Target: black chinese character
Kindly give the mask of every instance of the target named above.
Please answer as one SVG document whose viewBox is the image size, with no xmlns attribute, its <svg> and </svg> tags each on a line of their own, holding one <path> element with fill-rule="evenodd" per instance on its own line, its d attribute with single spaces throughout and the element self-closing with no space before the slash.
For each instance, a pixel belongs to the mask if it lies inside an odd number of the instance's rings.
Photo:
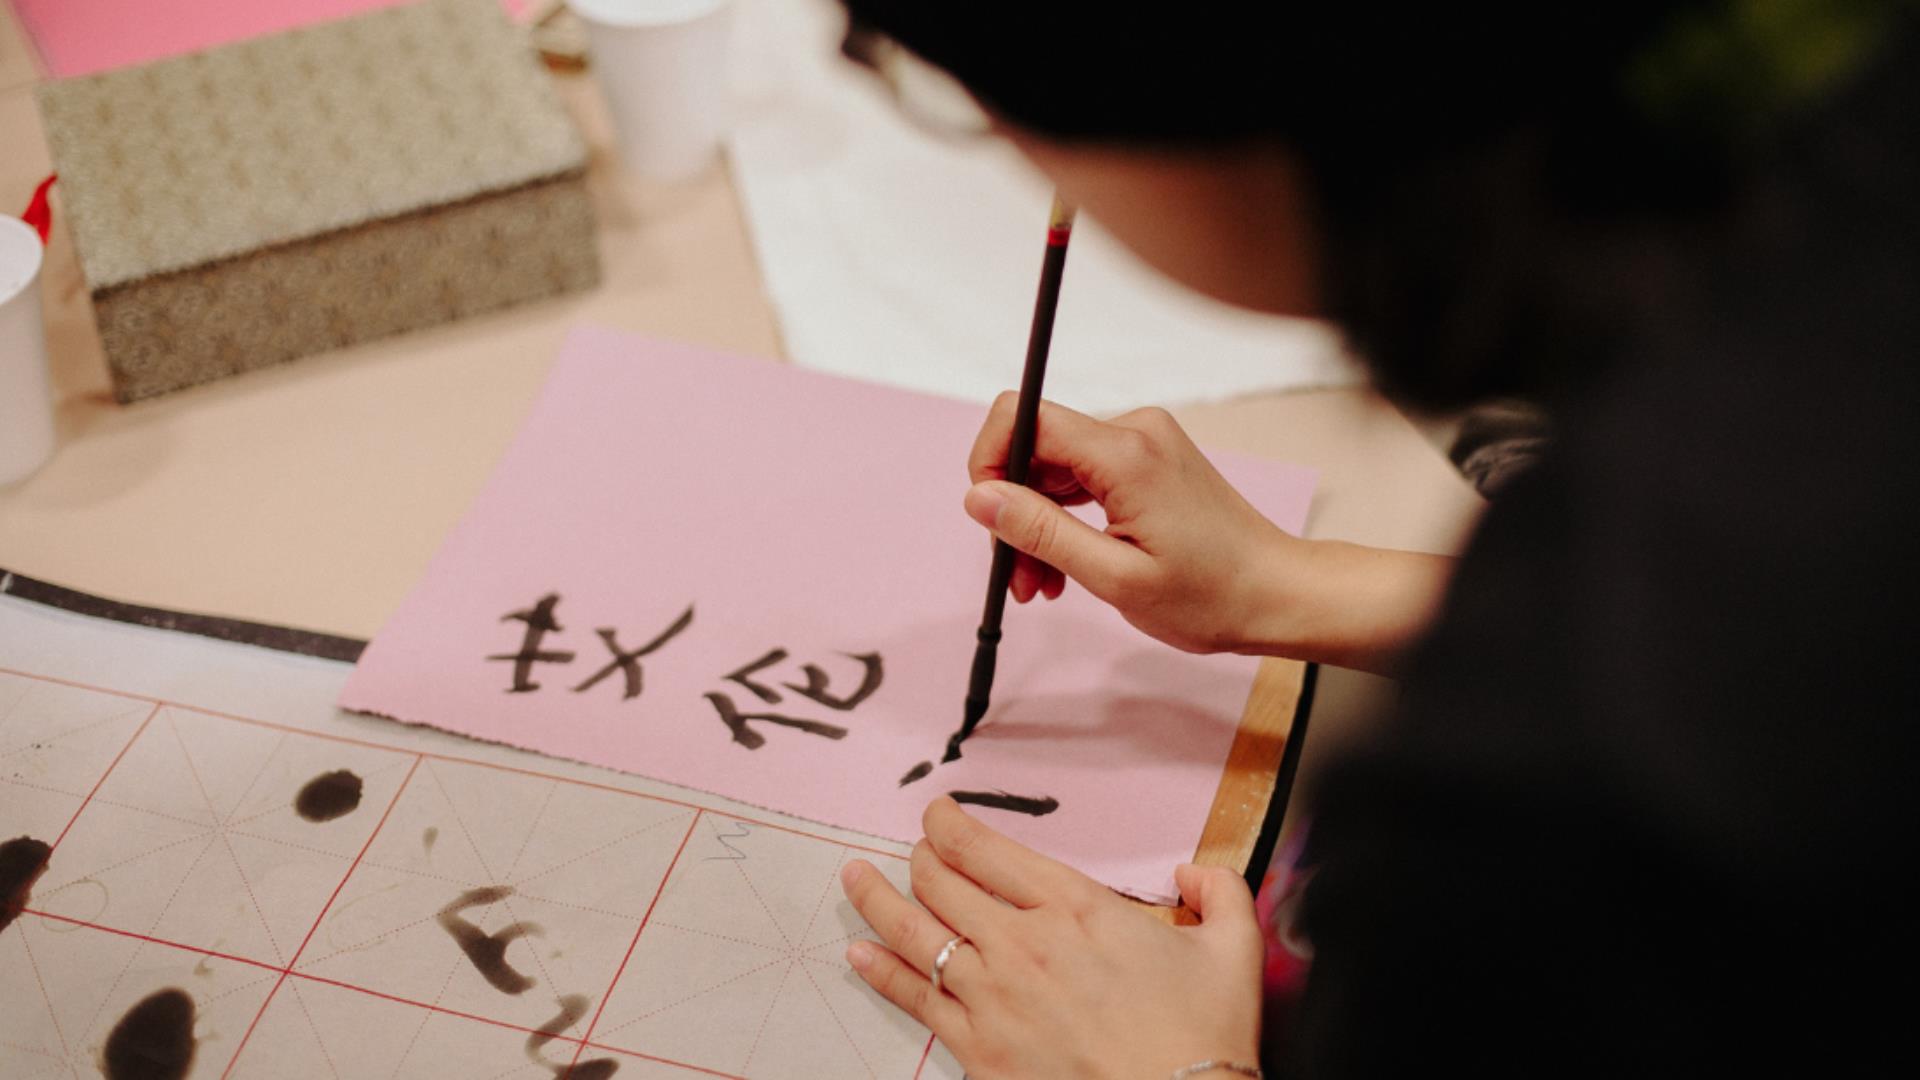
<svg viewBox="0 0 1920 1080">
<path fill-rule="evenodd" d="M 1004 791 L 989 792 L 969 791 L 949 791 L 949 796 L 959 803 L 1004 810 L 1035 816 L 1046 816 L 1059 808 L 1059 802 L 1051 796 L 1035 797 L 1014 795 Z"/>
<path fill-rule="evenodd" d="M 539 649 L 546 633 L 562 631 L 552 612 L 560 599 L 559 595 L 550 593 L 539 601 L 533 608 L 508 614 L 501 621 L 522 621 L 527 625 L 520 651 L 513 654 L 494 655 L 486 658 L 493 661 L 510 661 L 514 664 L 513 681 L 507 693 L 524 693 L 538 690 L 541 685 L 530 678 L 534 663 L 569 663 L 575 658 L 575 652 Z"/>
<path fill-rule="evenodd" d="M 754 721 L 760 721 L 789 727 L 834 740 L 842 739 L 848 733 L 846 728 L 822 722 L 770 713 L 741 714 L 727 694 L 709 693 L 704 696 L 715 707 L 722 721 L 728 728 L 734 741 L 750 749 L 757 749 L 765 743 L 765 737 L 748 725 Z"/>
<path fill-rule="evenodd" d="M 837 711 L 850 711 L 865 701 L 881 686 L 884 676 L 883 663 L 879 654 L 842 654 L 861 663 L 864 669 L 860 686 L 845 698 L 836 697 L 828 692 L 830 678 L 823 669 L 811 662 L 802 666 L 807 681 L 804 686 L 789 682 L 781 685 L 805 698 Z M 750 691 L 766 704 L 778 704 L 782 699 L 778 692 L 765 684 L 753 680 L 752 676 L 786 659 L 789 654 L 784 648 L 774 648 L 758 659 L 723 677 Z"/>
<path fill-rule="evenodd" d="M 575 693 L 585 691 L 618 670 L 623 673 L 625 684 L 623 700 L 638 697 L 643 689 L 642 669 L 637 660 L 660 648 L 690 625 L 695 609 L 691 606 L 666 630 L 646 644 L 632 651 L 625 651 L 620 647 L 614 628 L 598 628 L 596 632 L 613 656 L 612 660 L 603 668 L 574 688 Z"/>
</svg>

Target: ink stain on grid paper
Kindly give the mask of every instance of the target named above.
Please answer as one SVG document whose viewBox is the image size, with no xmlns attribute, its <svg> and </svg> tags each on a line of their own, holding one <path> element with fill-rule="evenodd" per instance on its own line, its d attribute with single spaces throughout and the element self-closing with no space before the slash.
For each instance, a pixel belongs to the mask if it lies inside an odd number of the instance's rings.
<svg viewBox="0 0 1920 1080">
<path fill-rule="evenodd" d="M 508 945 L 519 938 L 540 933 L 538 925 L 522 921 L 513 923 L 490 935 L 460 915 L 461 911 L 498 902 L 513 894 L 512 886 L 490 886 L 468 890 L 438 912 L 437 922 L 452 937 L 475 968 L 495 990 L 511 995 L 521 994 L 535 983 L 533 979 L 520 973 L 507 962 L 505 952 Z"/>
<path fill-rule="evenodd" d="M 430 855 L 437 841 L 439 834 L 439 829 L 435 826 L 429 826 L 422 831 L 422 846 L 424 852 Z"/>
<path fill-rule="evenodd" d="M 31 897 L 31 889 L 49 865 L 51 850 L 49 845 L 32 837 L 22 836 L 0 845 L 0 931 L 4 931 L 25 908 Z"/>
<path fill-rule="evenodd" d="M 342 769 L 324 773 L 307 782 L 300 790 L 294 801 L 295 811 L 308 822 L 322 823 L 334 820 L 352 813 L 360 804 L 363 792 L 363 780 L 351 771 Z"/>
<path fill-rule="evenodd" d="M 570 1028 L 586 1015 L 590 1002 L 585 994 L 569 994 L 558 999 L 560 1012 L 527 1037 L 525 1046 L 527 1056 L 531 1061 L 553 1071 L 556 1077 L 566 1080 L 602 1080 L 618 1071 L 619 1063 L 613 1059 L 597 1059 L 570 1064 L 550 1061 L 541 1054 L 544 1047 L 561 1033 Z"/>
<path fill-rule="evenodd" d="M 195 1007 L 192 997 L 180 988 L 168 988 L 153 993 L 136 1004 L 114 1025 L 105 1042 L 99 1065 L 107 1080 L 178 1080 L 188 1075 L 197 1047 L 193 1034 Z"/>
</svg>

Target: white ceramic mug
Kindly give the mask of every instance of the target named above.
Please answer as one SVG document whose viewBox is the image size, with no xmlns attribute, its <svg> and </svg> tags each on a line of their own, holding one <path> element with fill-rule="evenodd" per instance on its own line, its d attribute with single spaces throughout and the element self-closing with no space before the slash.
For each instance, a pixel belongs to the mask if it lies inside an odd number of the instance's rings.
<svg viewBox="0 0 1920 1080">
<path fill-rule="evenodd" d="M 717 158 L 725 128 L 728 0 L 568 0 L 569 5 L 587 28 L 592 67 L 604 93 L 616 130 L 623 162 L 636 175 L 663 181 L 688 180 L 707 170 Z"/>
<path fill-rule="evenodd" d="M 38 281 L 43 259 L 43 246 L 37 231 L 19 219 L 0 214 L 0 487 L 15 483 L 34 473 L 51 455 L 55 443 L 46 346 Z"/>
</svg>

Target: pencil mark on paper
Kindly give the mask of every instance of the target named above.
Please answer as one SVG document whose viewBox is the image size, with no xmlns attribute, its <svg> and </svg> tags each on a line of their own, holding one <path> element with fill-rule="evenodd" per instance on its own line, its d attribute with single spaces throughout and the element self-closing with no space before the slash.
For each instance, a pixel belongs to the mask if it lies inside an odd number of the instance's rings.
<svg viewBox="0 0 1920 1080">
<path fill-rule="evenodd" d="M 1060 807 L 1058 801 L 1050 796 L 1039 798 L 1015 795 L 1006 792 L 950 791 L 949 796 L 959 803 L 1004 810 L 1035 816 L 1044 816 L 1052 813 Z"/>
<path fill-rule="evenodd" d="M 352 772 L 342 769 L 324 773 L 307 782 L 296 795 L 294 807 L 299 816 L 310 822 L 319 823 L 331 821 L 352 813 L 360 804 L 363 792 L 363 780 Z"/>
<path fill-rule="evenodd" d="M 66 934 L 84 929 L 84 924 L 97 920 L 108 908 L 111 898 L 110 890 L 102 881 L 88 877 L 68 882 L 50 891 L 45 898 L 50 902 L 55 895 L 63 897 L 59 905 L 63 916 L 76 922 L 52 921 L 43 923 L 42 930 L 52 934 Z"/>
<path fill-rule="evenodd" d="M 491 905 L 513 894 L 512 886 L 490 886 L 473 889 L 462 894 L 438 913 L 437 921 L 455 941 L 478 972 L 498 991 L 516 996 L 535 984 L 534 980 L 520 973 L 506 961 L 505 948 L 517 938 L 540 933 L 540 928 L 533 923 L 517 921 L 490 935 L 458 913 L 470 908 Z"/>
<path fill-rule="evenodd" d="M 745 861 L 748 857 L 746 853 L 729 842 L 743 839 L 750 835 L 752 829 L 744 822 L 734 821 L 733 825 L 740 831 L 733 833 L 720 833 L 716 825 L 713 833 L 714 839 L 730 854 L 707 856 L 700 861 Z"/>
</svg>

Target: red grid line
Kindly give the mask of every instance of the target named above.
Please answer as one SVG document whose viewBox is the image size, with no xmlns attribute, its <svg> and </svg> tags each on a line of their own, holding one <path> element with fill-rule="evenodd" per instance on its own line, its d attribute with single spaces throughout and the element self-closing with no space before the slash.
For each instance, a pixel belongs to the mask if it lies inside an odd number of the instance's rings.
<svg viewBox="0 0 1920 1080">
<path fill-rule="evenodd" d="M 932 1049 L 937 1037 L 930 1033 L 919 1063 L 915 1071 L 913 1080 L 919 1080 L 930 1058 Z"/>
<path fill-rule="evenodd" d="M 0 666 L 0 673 L 150 704 L 151 710 L 97 780 L 52 846 L 64 839 L 117 766 L 162 708 L 171 708 L 261 728 L 415 758 L 376 825 L 327 900 L 290 961 L 285 966 L 30 908 L 21 912 L 52 921 L 257 968 L 279 976 L 239 1042 L 221 1077 L 229 1077 L 271 1002 L 288 978 L 301 979 L 525 1034 L 539 1034 L 577 1047 L 569 1072 L 588 1049 L 603 1050 L 727 1080 L 745 1080 L 735 1075 L 609 1043 L 592 1042 L 592 1035 L 700 819 L 708 813 L 861 852 L 906 861 L 905 855 L 730 812 L 714 811 L 696 803 L 525 768 L 432 751 L 409 750 L 384 743 L 304 729 L 171 700 Z M 423 1002 L 293 969 L 383 828 L 421 763 L 430 760 L 504 772 L 682 807 L 695 811 L 688 829 L 662 877 L 621 962 L 583 1036 L 567 1036 Z M 931 1034 L 913 1078 L 924 1072 L 935 1039 Z"/>
<path fill-rule="evenodd" d="M 527 776 L 714 813 L 759 826 L 901 861 L 908 861 L 909 856 L 799 829 L 729 811 L 717 811 L 693 802 L 525 768 L 429 750 L 414 750 L 357 738 L 316 731 L 219 711 L 188 703 L 123 691 L 51 676 L 45 676 L 0 666 L 0 674 L 11 675 L 148 703 L 159 707 L 174 708 L 270 730 L 292 733 L 349 745 Z"/>
<path fill-rule="evenodd" d="M 582 1037 L 566 1073 L 562 1074 L 560 1080 L 565 1080 L 575 1067 L 624 972 L 638 943 L 668 883 L 679 860 L 705 812 L 698 807 L 660 882 L 620 963 Z"/>
<path fill-rule="evenodd" d="M 172 735 L 199 795 L 215 824 L 213 830 L 218 840 L 226 851 L 276 959 L 281 955 L 281 947 L 237 855 L 225 830 L 231 817 L 239 812 L 239 803 L 229 814 L 222 814 L 214 804 L 198 768 L 174 717 L 169 716 L 167 726 Z M 242 796 L 242 804 L 246 793 L 250 793 L 285 740 L 284 734 L 256 772 L 255 776 Z"/>
<path fill-rule="evenodd" d="M 135 731 L 96 781 L 59 835 L 49 849 L 49 859 L 81 815 L 91 803 L 95 795 L 160 710 L 161 706 L 157 702 L 137 727 Z M 35 676 L 22 676 L 30 679 Z"/>
<path fill-rule="evenodd" d="M 22 913 L 43 919 L 101 932 L 208 957 L 234 962 L 271 972 L 285 974 L 285 969 L 281 966 L 200 946 L 177 942 L 133 931 L 29 908 L 24 908 Z"/>
<path fill-rule="evenodd" d="M 577 1045 L 575 1063 L 587 1048 L 608 1051 L 731 1080 L 744 1080 L 735 1075 L 635 1050 L 612 1043 L 592 1041 L 590 1034 L 619 980 L 640 936 L 638 931 L 590 1026 L 586 1036 L 573 1036 L 530 1027 L 421 1001 L 306 972 L 297 971 L 234 954 L 28 908 L 22 914 L 98 931 L 176 950 L 242 964 L 274 975 L 316 983 L 445 1015 L 523 1034 L 549 1036 L 551 1041 Z M 930 1055 L 934 1039 L 931 1034 L 914 1077 L 918 1079 Z M 656 890 L 655 902 L 664 888 L 665 877 L 662 886 Z"/>
<path fill-rule="evenodd" d="M 436 1013 L 522 1034 L 549 1036 L 551 1041 L 576 1045 L 580 1050 L 595 1049 L 616 1053 L 729 1080 L 745 1080 L 735 1075 L 605 1042 L 593 1042 L 587 1037 L 552 1032 L 425 1002 L 306 972 L 294 970 L 233 954 L 28 908 L 21 913 L 181 951 L 234 962 L 280 976 L 324 985 Z M 618 972 L 602 1001 L 602 1010 L 623 972 Z M 630 945 L 628 958 L 634 949 Z"/>
<path fill-rule="evenodd" d="M 437 1005 L 306 972 L 298 971 L 220 951 L 27 908 L 21 913 L 181 951 L 237 963 L 278 975 L 320 984 L 437 1013 L 528 1035 L 549 1035 L 553 1041 L 609 1051 L 711 1075 L 741 1080 L 728 1074 L 606 1043 L 593 1043 L 582 1037 L 551 1032 Z"/>
<path fill-rule="evenodd" d="M 580 1038 L 546 1032 L 539 1029 L 466 1012 L 304 972 L 292 971 L 287 973 L 292 978 L 323 984 L 373 997 L 411 1006 L 433 1013 L 456 1017 L 523 1034 L 553 1035 L 555 1041 L 578 1043 Z"/>
<path fill-rule="evenodd" d="M 231 1074 L 260 1020 L 302 954 L 361 861 L 383 828 L 419 766 L 421 759 L 417 754 L 415 760 L 397 787 L 382 815 L 346 872 L 338 882 L 307 933 L 263 1001 L 261 1006 L 237 1045 L 233 1056 L 222 1073 L 222 1080 Z"/>
<path fill-rule="evenodd" d="M 602 1043 L 589 1043 L 585 1045 L 595 1049 L 613 1052 L 632 1057 L 664 1064 L 727 1080 L 748 1080 L 745 1077 L 653 1055 L 615 1045 Z"/>
</svg>

